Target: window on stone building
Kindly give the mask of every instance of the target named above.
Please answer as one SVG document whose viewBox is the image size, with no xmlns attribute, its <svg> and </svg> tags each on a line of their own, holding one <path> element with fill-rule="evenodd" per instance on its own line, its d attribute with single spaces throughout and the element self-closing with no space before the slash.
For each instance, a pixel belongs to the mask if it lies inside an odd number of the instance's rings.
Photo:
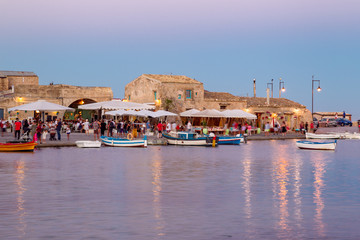
<svg viewBox="0 0 360 240">
<path fill-rule="evenodd" d="M 158 99 L 157 98 L 157 91 L 154 91 L 154 100 Z"/>
<path fill-rule="evenodd" d="M 186 99 L 191 99 L 192 97 L 192 91 L 190 90 L 186 90 Z"/>
<path fill-rule="evenodd" d="M 129 94 L 128 99 L 129 102 L 131 100 L 131 96 Z"/>
<path fill-rule="evenodd" d="M 181 99 L 181 94 L 179 94 L 178 97 L 178 99 Z"/>
<path fill-rule="evenodd" d="M 226 109 L 227 106 L 223 105 L 221 106 L 220 107 L 221 110 Z"/>
</svg>

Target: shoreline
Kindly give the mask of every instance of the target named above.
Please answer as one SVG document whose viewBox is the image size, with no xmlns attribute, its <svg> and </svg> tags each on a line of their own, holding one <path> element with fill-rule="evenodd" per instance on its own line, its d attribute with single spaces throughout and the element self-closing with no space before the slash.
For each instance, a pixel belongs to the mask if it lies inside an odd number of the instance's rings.
<svg viewBox="0 0 360 240">
<path fill-rule="evenodd" d="M 83 140 L 94 141 L 94 134 L 87 135 L 84 133 L 70 133 L 70 140 L 67 140 L 67 136 L 66 133 L 62 133 L 61 138 L 62 136 L 62 141 L 50 141 L 47 139 L 45 143 L 39 144 L 35 148 L 46 148 L 55 147 L 53 148 L 62 147 L 76 147 L 75 141 L 79 141 Z M 278 140 L 304 139 L 306 139 L 305 135 L 300 133 L 289 132 L 284 136 L 280 135 L 275 135 L 265 136 L 264 133 L 249 135 L 251 136 L 247 136 L 247 141 L 255 141 Z M 319 128 L 315 133 L 348 132 L 358 132 L 358 127 L 334 127 L 332 128 Z M 148 136 L 148 145 L 152 146 L 155 145 L 167 145 L 166 139 L 162 138 L 158 138 L 154 136 Z M 13 133 L 5 132 L 3 137 L 0 137 L 0 142 L 4 143 L 7 141 L 11 141 L 15 140 Z"/>
</svg>

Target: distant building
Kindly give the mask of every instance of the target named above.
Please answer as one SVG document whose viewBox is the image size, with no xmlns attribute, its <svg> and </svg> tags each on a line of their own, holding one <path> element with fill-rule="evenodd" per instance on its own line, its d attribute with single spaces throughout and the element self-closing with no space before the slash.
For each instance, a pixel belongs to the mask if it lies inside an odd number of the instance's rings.
<svg viewBox="0 0 360 240">
<path fill-rule="evenodd" d="M 280 125 L 283 121 L 291 128 L 297 128 L 301 121 L 311 123 L 311 113 L 305 106 L 287 99 L 281 98 L 241 97 L 235 96 L 229 93 L 221 92 L 212 92 L 204 90 L 203 83 L 185 76 L 169 75 L 143 74 L 125 86 L 125 98 L 130 101 L 142 103 L 155 104 L 158 109 L 166 109 L 178 113 L 193 108 L 200 110 L 207 109 L 216 109 L 221 111 L 228 109 L 241 109 L 257 115 L 256 125 L 261 127 L 267 122 L 274 123 L 279 121 Z"/>
<path fill-rule="evenodd" d="M 111 100 L 113 97 L 112 89 L 108 87 L 83 87 L 59 84 L 39 85 L 39 78 L 34 72 L 12 71 L 0 71 L 0 118 L 34 117 L 34 113 L 28 112 L 16 112 L 8 113 L 8 108 L 36 101 L 40 99 L 66 106 L 74 108 L 81 104 L 91 103 L 95 102 Z M 91 118 L 95 116 L 85 114 L 90 114 L 83 111 L 78 111 L 74 113 L 66 115 L 67 118 L 72 119 L 76 116 L 82 116 L 84 113 L 86 118 Z M 50 112 L 46 113 L 49 118 L 56 117 L 62 117 L 66 113 Z"/>
</svg>

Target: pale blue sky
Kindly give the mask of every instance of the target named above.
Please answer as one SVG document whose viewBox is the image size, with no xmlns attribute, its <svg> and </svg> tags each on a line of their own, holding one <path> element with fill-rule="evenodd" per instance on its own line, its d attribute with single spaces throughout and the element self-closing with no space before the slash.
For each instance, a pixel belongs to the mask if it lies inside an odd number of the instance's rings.
<svg viewBox="0 0 360 240">
<path fill-rule="evenodd" d="M 252 79 L 257 78 L 257 95 L 266 97 L 266 84 L 273 78 L 277 90 L 280 76 L 285 82 L 286 91 L 282 96 L 306 105 L 311 111 L 311 76 L 321 80 L 322 93 L 315 93 L 314 111 L 346 111 L 353 114 L 355 119 L 360 119 L 360 110 L 357 95 L 360 88 L 359 76 L 360 36 L 359 16 L 360 2 L 355 0 L 330 1 L 247 0 L 190 0 L 107 0 L 103 1 L 67 0 L 60 1 L 38 0 L 2 0 L 0 4 L 1 13 L 0 18 L 1 39 L 0 44 L 0 70 L 32 71 L 39 75 L 41 84 L 47 84 L 51 82 L 87 86 L 105 86 L 112 87 L 115 97 L 123 97 L 125 85 L 143 73 L 154 74 L 175 74 L 189 76 L 204 83 L 205 89 L 212 91 L 222 91 L 243 96 L 252 95 Z M 274 97 L 279 95 L 275 90 Z"/>
</svg>

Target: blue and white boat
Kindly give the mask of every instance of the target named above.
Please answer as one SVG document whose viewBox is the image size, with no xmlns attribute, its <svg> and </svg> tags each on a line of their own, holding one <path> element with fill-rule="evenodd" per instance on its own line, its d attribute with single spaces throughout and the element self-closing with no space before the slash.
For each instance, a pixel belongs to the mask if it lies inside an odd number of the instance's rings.
<svg viewBox="0 0 360 240">
<path fill-rule="evenodd" d="M 216 146 L 218 143 L 219 138 L 217 137 L 211 137 L 201 136 L 194 132 L 170 132 L 168 133 L 164 133 L 162 134 L 164 138 L 166 138 L 169 144 L 173 145 L 194 146 Z"/>
<path fill-rule="evenodd" d="M 147 139 L 146 135 L 143 139 L 119 138 L 115 138 L 103 136 L 100 137 L 100 138 L 104 145 L 108 146 L 119 147 L 147 147 Z"/>
<path fill-rule="evenodd" d="M 218 136 L 219 138 L 218 144 L 221 145 L 238 145 L 242 142 L 243 142 L 244 137 L 243 139 L 243 137 L 239 137 L 223 136 Z"/>
<path fill-rule="evenodd" d="M 335 141 L 320 142 L 312 141 L 296 141 L 296 145 L 301 149 L 318 150 L 335 150 L 337 142 L 337 140 L 333 140 Z"/>
</svg>

